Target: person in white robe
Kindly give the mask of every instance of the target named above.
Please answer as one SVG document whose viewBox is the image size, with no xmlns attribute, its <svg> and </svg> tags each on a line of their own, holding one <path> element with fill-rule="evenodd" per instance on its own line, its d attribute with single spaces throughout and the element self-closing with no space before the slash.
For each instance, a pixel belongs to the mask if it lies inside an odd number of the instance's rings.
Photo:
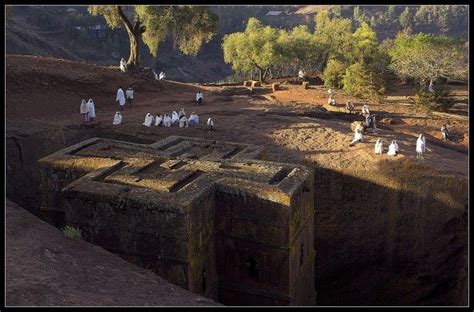
<svg viewBox="0 0 474 312">
<path fill-rule="evenodd" d="M 89 117 L 88 116 L 89 112 L 87 104 L 85 100 L 86 99 L 82 99 L 80 107 L 80 113 L 82 117 L 82 120 L 83 124 L 87 123 L 89 121 Z"/>
<path fill-rule="evenodd" d="M 381 139 L 379 138 L 378 138 L 375 144 L 375 154 L 382 154 L 383 152 L 383 144 Z"/>
<path fill-rule="evenodd" d="M 186 114 L 184 108 L 181 108 L 178 114 L 178 118 L 180 119 L 184 116 L 186 116 Z"/>
<path fill-rule="evenodd" d="M 93 100 L 91 99 L 89 99 L 87 103 L 88 113 L 88 118 L 89 116 L 90 120 L 94 120 L 96 116 L 95 110 L 95 106 Z"/>
<path fill-rule="evenodd" d="M 398 144 L 397 144 L 396 140 L 392 140 L 391 144 L 389 146 L 387 154 L 389 156 L 396 156 L 398 154 L 399 148 Z"/>
<path fill-rule="evenodd" d="M 349 146 L 353 146 L 358 143 L 361 142 L 363 142 L 363 132 L 364 126 L 363 128 L 362 124 L 358 124 L 355 129 L 354 139 L 351 142 Z"/>
<path fill-rule="evenodd" d="M 434 88 L 432 80 L 431 79 L 428 87 L 428 91 L 431 93 L 434 93 Z"/>
<path fill-rule="evenodd" d="M 199 118 L 197 114 L 194 113 L 196 112 L 192 112 L 192 113 L 189 118 L 188 121 L 190 125 L 195 124 L 199 124 Z"/>
<path fill-rule="evenodd" d="M 188 118 L 187 120 L 186 116 L 184 116 L 180 118 L 179 125 L 180 128 L 184 128 L 183 127 L 187 128 L 189 127 Z"/>
<path fill-rule="evenodd" d="M 198 105 L 202 104 L 203 100 L 203 95 L 201 91 L 198 91 L 196 94 L 196 104 Z"/>
<path fill-rule="evenodd" d="M 173 111 L 171 116 L 171 120 L 172 124 L 176 124 L 179 123 L 179 117 L 177 112 L 175 111 Z"/>
<path fill-rule="evenodd" d="M 155 79 L 155 80 L 159 80 L 159 78 L 155 71 L 153 70 L 155 69 L 152 69 L 153 75 Z"/>
<path fill-rule="evenodd" d="M 426 143 L 425 138 L 423 134 L 420 134 L 416 142 L 416 148 L 417 158 L 423 158 L 423 153 L 425 152 L 426 148 Z"/>
<path fill-rule="evenodd" d="M 156 115 L 155 120 L 155 126 L 160 126 L 162 124 L 163 118 L 161 114 L 157 114 L 159 115 Z"/>
<path fill-rule="evenodd" d="M 209 117 L 207 121 L 208 132 L 210 132 L 215 131 L 214 127 L 214 123 L 212 119 L 212 118 Z"/>
<path fill-rule="evenodd" d="M 164 80 L 166 77 L 165 73 L 162 71 L 161 71 L 159 75 L 159 80 Z"/>
<path fill-rule="evenodd" d="M 329 98 L 331 98 L 333 97 L 333 91 L 330 87 L 330 90 L 329 88 L 327 92 L 329 96 Z"/>
<path fill-rule="evenodd" d="M 445 141 L 449 140 L 449 132 L 447 128 L 446 124 L 444 124 L 441 129 L 441 132 L 443 140 Z"/>
<path fill-rule="evenodd" d="M 165 114 L 163 118 L 163 126 L 165 127 L 169 127 L 171 126 L 171 122 L 172 122 L 170 117 L 166 114 Z"/>
<path fill-rule="evenodd" d="M 114 115 L 113 125 L 117 125 L 121 124 L 122 120 L 122 116 L 121 112 L 116 112 L 115 117 Z"/>
<path fill-rule="evenodd" d="M 300 69 L 298 73 L 298 77 L 301 79 L 304 79 L 305 75 L 304 71 Z"/>
<path fill-rule="evenodd" d="M 123 89 L 120 86 L 117 91 L 116 100 L 114 100 L 118 103 L 119 107 L 119 110 L 122 111 L 123 111 L 124 106 L 126 102 Z"/>
<path fill-rule="evenodd" d="M 129 86 L 126 91 L 126 98 L 127 102 L 131 108 L 132 105 L 133 103 L 134 94 L 133 96 L 134 91 L 132 87 L 130 86 Z"/>
<path fill-rule="evenodd" d="M 362 108 L 362 115 L 370 115 L 369 109 L 367 104 L 364 104 Z"/>
<path fill-rule="evenodd" d="M 148 112 L 145 118 L 145 120 L 143 124 L 143 125 L 149 127 L 152 125 L 153 121 L 153 116 L 149 113 Z"/>
<path fill-rule="evenodd" d="M 123 57 L 120 62 L 120 69 L 122 72 L 126 72 L 127 63 L 124 59 Z"/>
</svg>

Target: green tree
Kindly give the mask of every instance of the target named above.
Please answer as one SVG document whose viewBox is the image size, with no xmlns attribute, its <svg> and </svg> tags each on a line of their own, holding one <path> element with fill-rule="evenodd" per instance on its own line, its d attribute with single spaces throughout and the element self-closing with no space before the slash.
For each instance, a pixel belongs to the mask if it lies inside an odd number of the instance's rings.
<svg viewBox="0 0 474 312">
<path fill-rule="evenodd" d="M 347 68 L 342 81 L 343 85 L 343 89 L 351 95 L 374 101 L 380 101 L 383 94 L 384 90 L 383 82 L 377 77 L 376 73 L 370 70 L 367 65 L 362 62 L 358 62 L 353 64 Z"/>
<path fill-rule="evenodd" d="M 259 20 L 255 18 L 250 18 L 244 32 L 238 32 L 230 34 L 224 36 L 222 46 L 224 54 L 224 62 L 232 64 L 232 68 L 236 71 L 240 71 L 249 72 L 256 68 L 259 72 L 259 80 L 264 81 L 269 68 L 275 64 L 280 60 L 280 56 L 278 52 L 278 42 L 279 32 L 275 29 L 269 26 L 263 26 Z"/>
<path fill-rule="evenodd" d="M 216 32 L 218 19 L 216 15 L 210 13 L 206 7 L 196 6 L 159 6 L 139 5 L 123 7 L 120 5 L 93 5 L 88 8 L 90 14 L 103 16 L 110 28 L 115 29 L 123 25 L 128 33 L 130 44 L 130 55 L 127 62 L 128 70 L 139 66 L 139 39 L 141 37 L 153 56 L 157 55 L 159 44 L 164 41 L 169 34 L 173 35 L 175 45 L 178 46 L 181 52 L 188 55 L 196 55 L 200 48 L 203 42 L 209 42 Z"/>
<path fill-rule="evenodd" d="M 421 5 L 416 12 L 414 19 L 417 25 L 422 31 L 431 32 L 433 31 L 433 26 L 437 27 L 442 34 L 449 34 L 460 33 L 463 35 L 467 35 L 468 17 L 468 5 Z"/>
<path fill-rule="evenodd" d="M 405 7 L 405 9 L 400 15 L 399 19 L 401 27 L 406 31 L 407 29 L 412 27 L 413 19 L 413 18 L 408 7 Z"/>
<path fill-rule="evenodd" d="M 342 19 L 335 18 L 331 19 L 329 16 L 328 11 L 322 10 L 316 14 L 315 19 L 316 26 L 315 33 L 317 43 L 326 50 L 326 55 L 325 60 L 333 58 L 337 59 L 343 62 L 347 62 L 347 53 L 350 53 L 352 46 L 352 31 L 351 20 L 346 18 Z"/>
<path fill-rule="evenodd" d="M 356 30 L 352 35 L 353 48 L 352 52 L 349 56 L 356 61 L 362 61 L 366 58 L 371 57 L 375 52 L 377 48 L 377 39 L 375 31 L 366 23 L 364 21 Z"/>
<path fill-rule="evenodd" d="M 390 18 L 390 20 L 395 18 L 396 14 L 396 6 L 394 5 L 389 5 L 387 9 L 386 15 L 389 20 Z"/>
<path fill-rule="evenodd" d="M 444 36 L 438 36 L 421 33 L 415 36 L 409 36 L 400 32 L 396 38 L 393 46 L 389 51 L 392 61 L 390 66 L 400 77 L 411 78 L 424 85 L 429 82 L 433 83 L 440 78 L 467 79 L 467 65 L 465 61 L 465 46 L 463 42 L 457 39 Z"/>
<path fill-rule="evenodd" d="M 279 59 L 278 59 L 277 64 L 302 69 L 306 71 L 316 71 L 320 74 L 323 63 L 325 51 L 325 48 L 317 42 L 316 37 L 311 33 L 306 25 L 295 26 L 291 31 L 280 30 L 277 42 L 277 50 Z"/>
<path fill-rule="evenodd" d="M 343 63 L 335 59 L 330 59 L 323 73 L 324 86 L 328 87 L 337 88 L 341 88 L 342 84 L 342 80 L 345 73 L 346 68 Z"/>
</svg>

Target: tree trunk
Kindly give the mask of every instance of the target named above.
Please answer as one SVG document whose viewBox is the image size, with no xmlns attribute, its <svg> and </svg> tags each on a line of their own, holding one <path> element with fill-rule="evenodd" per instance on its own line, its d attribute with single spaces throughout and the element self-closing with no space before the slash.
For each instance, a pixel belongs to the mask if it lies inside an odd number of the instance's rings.
<svg viewBox="0 0 474 312">
<path fill-rule="evenodd" d="M 129 58 L 127 62 L 127 70 L 133 69 L 139 66 L 139 37 L 141 29 L 139 21 L 136 21 L 133 28 L 130 22 L 124 14 L 120 5 L 119 4 L 116 8 L 121 20 L 125 26 L 125 28 L 129 36 L 130 44 L 130 53 Z"/>
</svg>

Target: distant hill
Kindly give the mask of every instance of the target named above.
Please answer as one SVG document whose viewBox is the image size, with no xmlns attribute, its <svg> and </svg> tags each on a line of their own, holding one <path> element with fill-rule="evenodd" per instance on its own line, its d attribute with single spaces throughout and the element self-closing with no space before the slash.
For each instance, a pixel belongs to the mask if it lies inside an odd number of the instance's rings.
<svg viewBox="0 0 474 312">
<path fill-rule="evenodd" d="M 290 28 L 305 23 L 312 31 L 315 26 L 314 15 L 321 10 L 330 10 L 334 16 L 352 19 L 354 28 L 362 21 L 368 22 L 375 30 L 379 41 L 394 37 L 401 28 L 399 24 L 399 16 L 407 6 L 393 6 L 391 13 L 386 5 L 372 6 L 359 6 L 360 17 L 355 16 L 355 5 L 299 5 L 261 6 L 227 5 L 225 6 L 210 6 L 211 11 L 219 16 L 219 24 L 217 34 L 209 43 L 204 44 L 196 57 L 183 55 L 173 48 L 171 40 L 165 41 L 159 48 L 158 58 L 153 58 L 144 44 L 141 45 L 140 58 L 142 65 L 151 67 L 158 71 L 164 70 L 169 79 L 185 82 L 213 82 L 225 80 L 234 73 L 229 65 L 224 63 L 221 46 L 223 35 L 244 30 L 248 18 L 257 17 L 264 24 L 279 28 Z M 87 6 L 23 6 L 15 8 L 11 17 L 6 24 L 6 52 L 10 54 L 22 54 L 55 57 L 104 65 L 118 65 L 121 57 L 127 58 L 129 52 L 128 37 L 124 29 L 113 30 L 109 29 L 101 16 L 91 16 L 87 11 Z M 411 19 L 419 18 L 412 26 L 413 34 L 419 31 L 463 37 L 467 39 L 467 10 L 462 6 L 450 6 L 450 11 L 445 8 L 437 10 L 430 6 L 409 6 Z"/>
</svg>

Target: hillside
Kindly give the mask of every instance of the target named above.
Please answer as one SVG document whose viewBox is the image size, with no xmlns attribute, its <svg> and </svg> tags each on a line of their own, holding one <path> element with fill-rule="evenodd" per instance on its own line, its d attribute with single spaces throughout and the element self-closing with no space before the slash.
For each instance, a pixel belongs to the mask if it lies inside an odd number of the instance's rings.
<svg viewBox="0 0 474 312">
<path fill-rule="evenodd" d="M 334 108 L 325 106 L 327 91 L 320 86 L 311 86 L 307 91 L 289 81 L 281 81 L 282 89 L 273 93 L 269 85 L 249 90 L 241 86 L 188 84 L 171 81 L 154 81 L 146 70 L 135 75 L 122 73 L 116 68 L 42 57 L 8 55 L 6 59 L 7 177 L 7 198 L 39 215 L 38 196 L 39 175 L 36 160 L 60 149 L 93 137 L 101 137 L 143 143 L 150 143 L 173 134 L 255 144 L 265 147 L 267 160 L 306 164 L 315 169 L 315 206 L 316 210 L 315 245 L 317 251 L 316 278 L 319 305 L 464 305 L 467 299 L 467 221 L 465 217 L 468 205 L 468 137 L 467 86 L 451 86 L 459 103 L 448 114 L 428 114 L 414 108 L 406 97 L 413 91 L 409 86 L 397 85 L 379 105 L 369 104 L 371 110 L 378 115 L 379 126 L 376 135 L 366 134 L 364 143 L 349 147 L 353 134 L 350 123 L 363 118 L 357 114 L 352 115 L 331 110 L 342 110 L 346 100 L 351 99 L 359 112 L 364 102 L 338 91 L 336 95 L 339 105 Z M 195 127 L 183 128 L 143 127 L 145 114 L 169 113 L 182 107 L 189 114 L 194 111 L 200 116 L 201 124 Z M 112 122 L 116 107 L 114 102 L 117 86 L 132 84 L 136 91 L 134 108 L 125 107 L 123 124 L 113 127 Z M 80 124 L 79 105 L 82 98 L 93 98 L 96 105 L 97 120 L 86 126 Z M 401 148 L 399 156 L 375 155 L 373 151 L 375 140 L 380 137 L 387 143 L 396 138 Z M 415 158 L 415 140 L 420 131 L 426 133 L 428 152 L 423 160 Z M 446 121 L 454 137 L 452 142 L 441 142 L 439 129 Z M 203 123 L 209 116 L 214 119 L 217 131 L 210 134 Z M 204 90 L 204 104 L 198 107 L 194 105 L 195 91 Z"/>
</svg>

